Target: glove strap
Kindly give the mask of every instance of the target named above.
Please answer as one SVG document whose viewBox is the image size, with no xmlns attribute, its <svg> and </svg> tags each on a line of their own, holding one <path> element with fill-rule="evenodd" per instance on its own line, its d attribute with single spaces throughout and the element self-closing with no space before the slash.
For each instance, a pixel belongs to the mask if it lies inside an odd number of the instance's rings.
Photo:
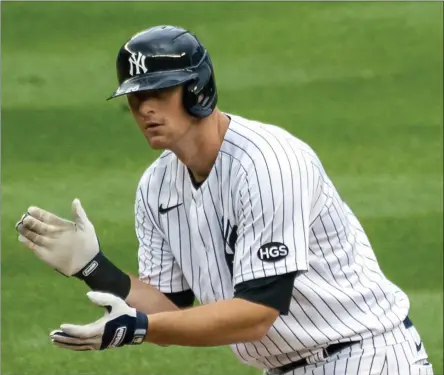
<svg viewBox="0 0 444 375">
<path fill-rule="evenodd" d="M 91 290 L 111 293 L 125 300 L 130 291 L 131 285 L 131 281 L 129 276 L 118 268 L 108 259 L 104 255 L 100 250 L 97 255 L 80 270 L 75 274 L 73 276 L 85 282 L 91 289 Z"/>
<path fill-rule="evenodd" d="M 143 343 L 148 331 L 148 319 L 146 314 L 137 311 L 136 324 L 134 333 L 134 337 L 130 343 L 130 345 L 138 345 Z"/>
<path fill-rule="evenodd" d="M 139 345 L 143 343 L 148 331 L 148 316 L 140 312 L 136 311 L 136 316 L 131 316 L 126 314 L 119 316 L 114 319 L 107 322 L 105 326 L 100 349 L 101 350 L 118 347 L 121 347 L 125 345 Z"/>
</svg>

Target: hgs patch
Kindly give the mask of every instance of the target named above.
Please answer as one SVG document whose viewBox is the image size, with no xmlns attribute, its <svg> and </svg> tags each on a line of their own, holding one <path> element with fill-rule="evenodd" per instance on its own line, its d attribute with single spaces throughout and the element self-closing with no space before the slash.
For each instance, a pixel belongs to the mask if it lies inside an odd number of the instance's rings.
<svg viewBox="0 0 444 375">
<path fill-rule="evenodd" d="M 260 247 L 257 253 L 258 258 L 263 261 L 268 262 L 274 262 L 282 259 L 286 257 L 289 253 L 288 247 L 284 244 L 279 242 L 272 242 L 265 244 Z"/>
</svg>

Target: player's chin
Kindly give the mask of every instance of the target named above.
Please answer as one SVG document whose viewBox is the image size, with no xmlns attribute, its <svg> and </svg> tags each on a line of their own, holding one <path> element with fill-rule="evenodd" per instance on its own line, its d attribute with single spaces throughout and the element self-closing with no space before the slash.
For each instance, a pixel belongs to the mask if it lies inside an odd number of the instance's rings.
<svg viewBox="0 0 444 375">
<path fill-rule="evenodd" d="M 146 136 L 146 138 L 149 144 L 152 149 L 157 150 L 168 149 L 169 147 L 171 142 L 164 136 L 158 135 L 154 135 L 156 136 Z"/>
</svg>

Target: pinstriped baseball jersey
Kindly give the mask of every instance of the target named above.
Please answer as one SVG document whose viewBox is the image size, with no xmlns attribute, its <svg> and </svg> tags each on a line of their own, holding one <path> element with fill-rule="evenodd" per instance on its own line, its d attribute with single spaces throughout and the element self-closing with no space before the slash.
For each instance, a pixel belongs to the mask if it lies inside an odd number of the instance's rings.
<svg viewBox="0 0 444 375">
<path fill-rule="evenodd" d="M 308 145 L 279 127 L 228 114 L 231 120 L 213 168 L 205 181 L 196 189 L 187 169 L 172 152 L 166 151 L 146 170 L 139 183 L 135 200 L 136 232 L 139 242 L 139 273 L 141 279 L 168 294 L 191 289 L 200 303 L 205 304 L 233 297 L 235 285 L 250 280 L 297 271 L 289 313 L 278 318 L 262 341 L 232 345 L 233 350 L 240 360 L 258 368 L 273 368 L 312 355 L 328 343 L 364 339 L 378 333 L 388 331 L 402 322 L 410 308 L 408 298 L 400 289 L 386 278 L 380 269 L 369 241 L 357 218 L 339 195 L 316 154 Z"/>
<path fill-rule="evenodd" d="M 434 373 L 432 364 L 428 360 L 428 355 L 425 349 L 418 332 L 415 327 L 402 324 L 389 332 L 385 332 L 377 336 L 373 336 L 369 338 L 343 349 L 342 351 L 320 363 L 312 364 L 298 368 L 285 375 L 355 375 L 359 374 L 398 375 L 433 375 Z"/>
</svg>

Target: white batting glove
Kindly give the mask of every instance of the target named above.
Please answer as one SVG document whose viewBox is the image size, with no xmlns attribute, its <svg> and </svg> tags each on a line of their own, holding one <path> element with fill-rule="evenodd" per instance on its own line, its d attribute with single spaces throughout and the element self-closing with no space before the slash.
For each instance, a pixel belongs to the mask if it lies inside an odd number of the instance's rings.
<svg viewBox="0 0 444 375">
<path fill-rule="evenodd" d="M 142 344 L 147 333 L 148 327 L 148 319 L 146 315 L 129 306 L 120 298 L 108 293 L 96 292 L 88 292 L 87 295 L 90 300 L 97 305 L 105 307 L 106 311 L 103 317 L 89 324 L 84 325 L 62 324 L 59 330 L 52 331 L 49 336 L 55 345 L 62 348 L 79 351 L 96 350 L 101 350 L 120 347 L 126 345 L 133 345 Z"/>
<path fill-rule="evenodd" d="M 16 225 L 16 228 L 19 233 L 18 240 L 23 244 L 34 252 L 36 256 L 53 268 L 67 276 L 72 276 L 86 266 L 100 251 L 99 244 L 93 224 L 88 220 L 87 216 L 78 199 L 74 199 L 72 203 L 72 209 L 73 221 L 66 220 L 55 215 L 41 208 L 32 206 Z"/>
</svg>

